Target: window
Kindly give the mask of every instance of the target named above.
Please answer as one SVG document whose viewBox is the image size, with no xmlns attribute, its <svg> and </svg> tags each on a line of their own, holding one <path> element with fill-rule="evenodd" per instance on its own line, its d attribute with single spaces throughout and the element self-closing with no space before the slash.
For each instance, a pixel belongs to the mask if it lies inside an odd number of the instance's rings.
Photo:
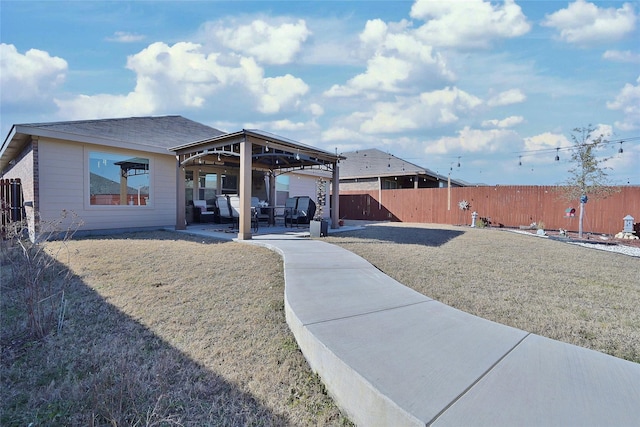
<svg viewBox="0 0 640 427">
<path fill-rule="evenodd" d="M 396 189 L 398 188 L 398 184 L 397 181 L 385 180 L 383 180 L 382 183 L 382 189 Z"/>
<path fill-rule="evenodd" d="M 217 192 L 217 173 L 213 173 L 199 172 L 199 200 L 206 200 L 215 199 Z"/>
<path fill-rule="evenodd" d="M 149 158 L 135 157 L 111 153 L 97 152 L 89 152 L 89 159 L 90 205 L 120 205 L 143 206 L 150 204 L 150 181 L 149 177 L 150 165 Z"/>
<path fill-rule="evenodd" d="M 238 194 L 238 177 L 234 175 L 221 174 L 222 190 L 223 194 Z"/>
<path fill-rule="evenodd" d="M 276 177 L 276 205 L 285 206 L 286 200 L 289 196 L 289 191 L 290 177 L 286 175 L 280 175 Z"/>
</svg>

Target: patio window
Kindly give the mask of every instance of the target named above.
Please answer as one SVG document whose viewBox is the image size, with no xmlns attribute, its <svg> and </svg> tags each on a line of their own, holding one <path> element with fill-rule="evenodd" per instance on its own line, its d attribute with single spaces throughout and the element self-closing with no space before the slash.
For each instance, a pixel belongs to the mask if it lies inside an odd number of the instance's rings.
<svg viewBox="0 0 640 427">
<path fill-rule="evenodd" d="M 148 158 L 102 152 L 89 152 L 89 163 L 90 205 L 117 205 L 144 206 L 150 204 L 150 162 Z"/>
<path fill-rule="evenodd" d="M 199 200 L 205 200 L 214 199 L 217 194 L 217 183 L 218 177 L 217 173 L 199 172 Z"/>
<path fill-rule="evenodd" d="M 289 191 L 290 177 L 286 175 L 280 175 L 276 177 L 276 205 L 283 206 L 285 205 L 286 201 L 289 196 Z"/>
<path fill-rule="evenodd" d="M 221 175 L 222 185 L 222 190 L 223 194 L 238 194 L 238 176 L 234 175 L 223 174 Z"/>
</svg>

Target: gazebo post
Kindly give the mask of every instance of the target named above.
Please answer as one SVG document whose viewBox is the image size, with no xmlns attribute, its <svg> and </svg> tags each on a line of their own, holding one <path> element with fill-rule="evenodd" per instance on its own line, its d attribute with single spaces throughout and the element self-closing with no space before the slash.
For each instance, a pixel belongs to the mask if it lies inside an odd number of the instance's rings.
<svg viewBox="0 0 640 427">
<path fill-rule="evenodd" d="M 252 238 L 251 229 L 251 201 L 252 179 L 252 143 L 247 139 L 245 134 L 244 140 L 240 144 L 240 177 L 239 186 L 240 208 L 239 229 L 238 240 L 248 240 Z"/>
</svg>

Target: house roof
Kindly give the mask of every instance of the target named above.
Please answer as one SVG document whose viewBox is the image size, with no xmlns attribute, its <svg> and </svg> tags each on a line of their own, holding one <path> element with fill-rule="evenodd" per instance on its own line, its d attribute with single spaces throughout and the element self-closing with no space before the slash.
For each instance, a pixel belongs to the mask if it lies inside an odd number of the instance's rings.
<svg viewBox="0 0 640 427">
<path fill-rule="evenodd" d="M 426 175 L 436 180 L 447 181 L 448 177 L 437 173 L 433 171 L 377 149 L 366 149 L 341 154 L 347 158 L 340 162 L 340 179 L 356 179 L 378 177 L 413 176 L 418 175 Z M 459 180 L 451 179 L 452 184 L 462 186 L 469 185 Z"/>
<path fill-rule="evenodd" d="M 170 154 L 168 148 L 194 141 L 214 137 L 225 133 L 219 130 L 185 118 L 179 115 L 140 117 L 89 120 L 59 122 L 15 124 L 0 148 L 0 170 L 4 170 L 10 160 L 19 154 L 32 136 L 46 137 L 83 143 L 98 144 L 164 154 Z"/>
</svg>

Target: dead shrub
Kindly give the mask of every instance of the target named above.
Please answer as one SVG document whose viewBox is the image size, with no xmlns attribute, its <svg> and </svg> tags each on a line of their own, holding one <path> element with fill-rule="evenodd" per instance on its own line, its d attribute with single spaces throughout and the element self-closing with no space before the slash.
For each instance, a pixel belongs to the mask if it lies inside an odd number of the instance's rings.
<svg viewBox="0 0 640 427">
<path fill-rule="evenodd" d="M 63 324 L 66 304 L 65 289 L 72 275 L 71 271 L 61 266 L 57 260 L 66 250 L 66 258 L 71 257 L 66 244 L 82 223 L 74 212 L 63 211 L 59 218 L 49 221 L 39 221 L 37 235 L 30 231 L 26 220 L 11 223 L 6 226 L 5 233 L 0 252 L 0 259 L 3 266 L 9 266 L 8 271 L 3 267 L 3 276 L 10 276 L 3 282 L 3 286 L 21 300 L 26 320 L 26 327 L 31 336 L 41 339 L 55 329 L 59 331 Z M 45 242 L 57 240 L 56 245 L 45 245 Z M 65 222 L 69 224 L 66 228 L 61 227 Z"/>
</svg>

